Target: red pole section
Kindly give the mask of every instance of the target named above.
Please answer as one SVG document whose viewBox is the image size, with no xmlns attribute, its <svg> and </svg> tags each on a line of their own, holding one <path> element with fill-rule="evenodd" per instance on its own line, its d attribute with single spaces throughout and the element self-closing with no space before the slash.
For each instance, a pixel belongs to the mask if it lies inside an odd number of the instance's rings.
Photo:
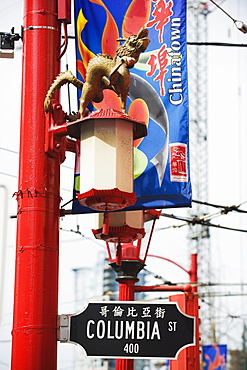
<svg viewBox="0 0 247 370">
<path fill-rule="evenodd" d="M 134 292 L 135 285 L 135 281 L 133 280 L 128 279 L 124 279 L 119 281 L 119 300 L 122 301 L 134 301 L 134 296 L 135 290 Z M 116 362 L 116 370 L 133 370 L 134 368 L 134 360 L 132 359 L 117 359 Z"/>
<path fill-rule="evenodd" d="M 181 294 L 177 295 L 170 296 L 169 299 L 172 302 L 177 302 L 181 310 L 188 315 L 195 317 L 195 345 L 185 348 L 181 351 L 179 353 L 176 360 L 170 360 L 170 370 L 200 370 L 200 359 L 199 340 L 200 342 L 199 333 L 199 315 L 198 296 L 192 293 L 187 293 L 182 295 Z"/>
<path fill-rule="evenodd" d="M 119 283 L 119 300 L 122 301 L 134 301 L 135 285 L 135 281 L 133 280 L 127 279 L 123 279 L 118 281 Z"/>
<path fill-rule="evenodd" d="M 198 270 L 197 254 L 191 254 L 191 261 L 190 278 L 190 282 L 193 283 L 197 283 L 198 279 L 197 268 Z M 197 292 L 197 286 L 193 286 L 192 288 L 192 292 L 195 293 Z"/>
<path fill-rule="evenodd" d="M 186 270 L 184 267 L 173 261 L 167 258 L 160 256 L 154 255 L 150 255 L 149 253 L 148 257 L 153 257 L 162 259 L 174 264 L 175 265 L 187 273 L 190 277 L 190 283 L 197 283 L 198 278 L 197 269 L 198 269 L 197 254 L 191 254 L 191 264 L 190 271 Z M 192 292 L 197 292 L 197 287 L 195 286 L 193 287 L 192 288 Z"/>
<path fill-rule="evenodd" d="M 60 197 L 59 193 L 60 173 L 59 159 L 49 157 L 44 151 L 45 127 L 45 116 L 43 104 L 46 93 L 52 81 L 59 72 L 58 49 L 60 38 L 59 23 L 57 17 L 57 0 L 25 0 L 24 6 L 22 92 L 19 173 L 19 181 L 17 195 L 18 208 L 15 282 L 12 351 L 11 370 L 55 370 L 57 366 L 56 320 L 58 307 L 58 254 L 59 232 L 59 209 Z"/>
<path fill-rule="evenodd" d="M 140 286 L 138 285 L 134 287 L 134 291 L 137 292 L 142 292 L 161 291 L 173 292 L 177 291 L 190 292 L 192 291 L 192 288 L 190 284 L 186 284 L 182 286 L 169 285 L 171 286 L 158 285 L 154 286 Z"/>
<path fill-rule="evenodd" d="M 189 274 L 191 273 L 182 266 L 177 263 L 176 262 L 169 259 L 161 256 L 148 254 L 147 256 L 149 257 L 153 257 L 162 259 L 175 265 L 184 271 L 188 274 Z"/>
</svg>

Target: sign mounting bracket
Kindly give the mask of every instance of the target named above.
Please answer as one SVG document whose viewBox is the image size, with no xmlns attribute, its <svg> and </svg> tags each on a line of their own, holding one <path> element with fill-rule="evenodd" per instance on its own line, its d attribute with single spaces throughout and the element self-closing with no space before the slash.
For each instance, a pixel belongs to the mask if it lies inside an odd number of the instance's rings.
<svg viewBox="0 0 247 370">
<path fill-rule="evenodd" d="M 57 317 L 57 328 L 58 326 L 57 333 L 57 340 L 61 342 L 67 342 L 69 341 L 70 327 L 70 316 L 68 315 L 62 314 Z"/>
</svg>

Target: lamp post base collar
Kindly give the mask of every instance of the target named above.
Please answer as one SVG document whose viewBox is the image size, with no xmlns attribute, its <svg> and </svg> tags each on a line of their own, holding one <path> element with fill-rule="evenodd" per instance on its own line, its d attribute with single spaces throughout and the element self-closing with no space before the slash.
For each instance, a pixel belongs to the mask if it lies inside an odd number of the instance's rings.
<svg viewBox="0 0 247 370">
<path fill-rule="evenodd" d="M 138 273 L 145 267 L 145 263 L 140 260 L 122 260 L 122 261 L 121 265 L 117 265 L 116 262 L 111 262 L 109 265 L 117 272 L 118 276 L 115 281 L 121 282 L 123 280 L 132 280 L 136 282 L 140 280 L 137 277 Z"/>
</svg>

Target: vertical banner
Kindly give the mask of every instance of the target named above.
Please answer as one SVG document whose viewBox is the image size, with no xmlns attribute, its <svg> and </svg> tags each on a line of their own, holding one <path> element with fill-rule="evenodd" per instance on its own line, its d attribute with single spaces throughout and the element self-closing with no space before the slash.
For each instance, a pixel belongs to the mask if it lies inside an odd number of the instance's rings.
<svg viewBox="0 0 247 370">
<path fill-rule="evenodd" d="M 189 166 L 188 90 L 187 79 L 186 34 L 186 0 L 75 0 L 75 7 L 76 43 L 77 77 L 84 82 L 88 63 L 91 58 L 100 53 L 108 55 L 115 59 L 117 47 L 124 42 L 118 39 L 126 39 L 131 35 L 136 35 L 142 27 L 148 28 L 149 33 L 148 37 L 151 41 L 145 52 L 141 54 L 138 63 L 130 70 L 131 80 L 127 105 L 127 114 L 147 123 L 148 136 L 134 141 L 134 189 L 137 199 L 136 204 L 127 209 L 138 209 L 180 207 L 191 206 L 191 188 Z M 112 91 L 104 90 L 105 99 L 112 93 L 111 100 L 115 99 L 115 109 L 120 110 L 119 98 Z M 75 201 L 73 205 L 74 213 L 94 212 L 81 206 Z M 75 192 L 79 192 L 79 173 L 76 171 Z M 90 105 L 89 110 L 100 109 L 101 104 Z"/>
<path fill-rule="evenodd" d="M 204 345 L 202 346 L 203 364 L 203 370 L 226 370 L 227 368 L 227 346 L 225 345 Z"/>
</svg>

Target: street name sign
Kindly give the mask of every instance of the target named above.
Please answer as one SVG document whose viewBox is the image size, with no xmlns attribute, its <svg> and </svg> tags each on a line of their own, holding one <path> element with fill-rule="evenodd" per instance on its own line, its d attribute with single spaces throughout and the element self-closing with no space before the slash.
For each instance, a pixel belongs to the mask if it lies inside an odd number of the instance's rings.
<svg viewBox="0 0 247 370">
<path fill-rule="evenodd" d="M 176 302 L 162 303 L 150 303 L 128 302 L 119 301 L 109 302 L 104 301 L 102 302 L 89 302 L 85 309 L 80 313 L 69 317 L 69 342 L 73 342 L 82 346 L 85 352 L 87 357 L 114 358 L 141 358 L 145 359 L 160 358 L 175 359 L 179 351 L 184 348 L 190 346 L 195 345 L 195 317 L 189 316 L 182 312 L 179 308 Z"/>
</svg>

